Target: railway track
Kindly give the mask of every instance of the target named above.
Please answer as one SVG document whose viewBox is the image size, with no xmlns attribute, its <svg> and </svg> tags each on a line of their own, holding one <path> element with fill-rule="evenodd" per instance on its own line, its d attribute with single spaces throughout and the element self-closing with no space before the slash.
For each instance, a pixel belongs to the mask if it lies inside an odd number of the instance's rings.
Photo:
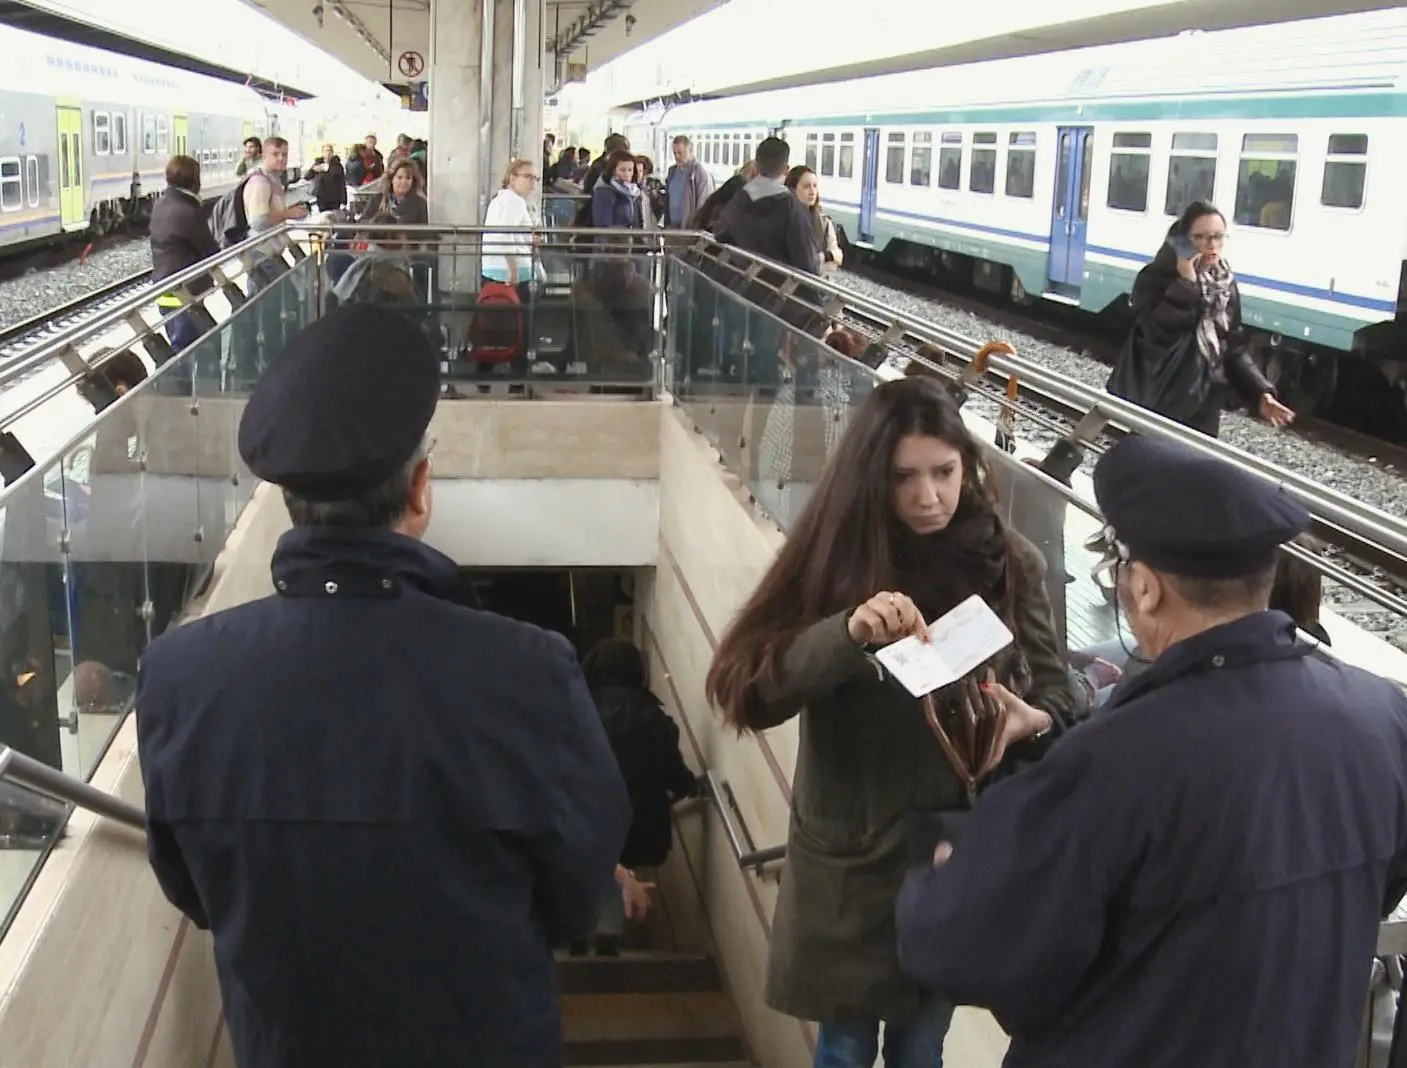
<svg viewBox="0 0 1407 1068">
<path fill-rule="evenodd" d="M 58 307 L 0 329 L 0 370 L 13 361 L 28 355 L 59 334 L 99 315 L 148 283 L 152 272 L 147 268 L 80 296 Z"/>
<path fill-rule="evenodd" d="M 1313 531 L 1324 545 L 1318 555 L 1344 579 L 1325 578 L 1324 602 L 1359 627 L 1407 651 L 1407 561 L 1390 551 L 1345 538 L 1333 528 L 1323 527 Z M 1071 322 L 1037 318 L 1029 310 L 994 304 L 969 295 L 951 293 L 926 283 L 866 266 L 852 272 L 875 283 L 959 309 L 998 326 L 1082 353 L 1087 358 L 1110 364 L 1119 347 L 1118 341 Z M 1024 383 L 1016 399 L 1004 397 L 990 387 L 973 389 L 967 402 L 968 409 L 1000 426 L 1003 417 L 1019 426 L 1020 439 L 1046 453 L 1061 439 L 1072 434 L 1083 412 Z M 1306 440 L 1330 444 L 1355 462 L 1372 465 L 1382 470 L 1407 475 L 1407 448 L 1320 419 L 1307 418 L 1295 431 Z M 847 312 L 843 324 L 872 339 L 886 326 Z M 1088 474 L 1097 455 L 1114 441 L 1101 435 L 1080 465 Z M 898 359 L 920 357 L 917 348 L 903 338 L 889 348 Z M 966 366 L 955 361 L 945 365 L 946 372 L 957 376 Z"/>
</svg>

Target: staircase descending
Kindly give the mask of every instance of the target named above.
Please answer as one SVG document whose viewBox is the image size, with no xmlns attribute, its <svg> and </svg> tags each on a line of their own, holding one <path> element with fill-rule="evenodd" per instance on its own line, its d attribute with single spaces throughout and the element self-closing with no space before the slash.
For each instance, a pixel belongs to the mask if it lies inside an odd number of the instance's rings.
<svg viewBox="0 0 1407 1068">
<path fill-rule="evenodd" d="M 645 923 L 629 925 L 621 957 L 558 957 L 557 970 L 564 1038 L 564 1066 L 579 1066 L 648 1066 L 678 1068 L 745 1068 L 752 1064 L 742 1038 L 738 1015 L 719 970 L 695 885 L 673 856 L 657 874 L 656 905 Z"/>
</svg>

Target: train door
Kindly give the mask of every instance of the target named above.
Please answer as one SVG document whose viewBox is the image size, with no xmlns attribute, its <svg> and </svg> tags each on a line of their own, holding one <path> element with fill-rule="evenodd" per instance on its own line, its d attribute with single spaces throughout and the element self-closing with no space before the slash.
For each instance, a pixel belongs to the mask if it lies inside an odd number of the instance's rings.
<svg viewBox="0 0 1407 1068">
<path fill-rule="evenodd" d="M 186 115 L 174 115 L 173 120 L 173 136 L 172 155 L 189 155 L 188 124 L 188 119 Z"/>
<path fill-rule="evenodd" d="M 83 123 L 81 109 L 75 106 L 58 106 L 57 115 L 61 224 L 66 228 L 87 225 L 83 171 L 82 134 Z"/>
<path fill-rule="evenodd" d="M 1048 274 L 1052 289 L 1076 296 L 1082 284 L 1086 244 L 1093 145 L 1093 129 L 1089 127 L 1063 127 L 1058 130 L 1056 171 Z"/>
<path fill-rule="evenodd" d="M 880 132 L 877 128 L 866 128 L 864 132 L 863 159 L 862 164 L 860 210 L 858 227 L 860 242 L 873 242 L 875 235 L 874 219 L 876 209 Z"/>
</svg>

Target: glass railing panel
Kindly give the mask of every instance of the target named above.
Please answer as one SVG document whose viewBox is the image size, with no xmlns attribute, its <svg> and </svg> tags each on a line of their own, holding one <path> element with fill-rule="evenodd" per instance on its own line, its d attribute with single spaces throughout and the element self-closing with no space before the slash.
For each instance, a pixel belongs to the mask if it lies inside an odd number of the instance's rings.
<svg viewBox="0 0 1407 1068">
<path fill-rule="evenodd" d="M 822 340 L 792 327 L 786 327 L 777 363 L 778 384 L 770 391 L 770 407 L 764 432 L 752 454 L 753 466 L 748 478 L 755 495 L 785 529 L 790 529 L 811 497 L 827 461 L 840 442 L 855 406 L 864 401 L 877 382 L 872 370 L 839 354 Z"/>
<path fill-rule="evenodd" d="M 67 642 L 58 643 L 55 654 L 60 720 L 65 725 L 63 770 L 76 778 L 88 779 L 133 700 L 139 658 L 148 641 L 154 603 L 148 580 L 148 525 L 154 502 L 149 501 L 145 449 L 150 433 L 140 395 L 135 392 L 111 405 L 89 430 L 63 450 L 46 476 L 47 490 L 59 500 L 64 513 L 59 545 L 67 624 Z M 161 520 L 176 525 L 189 538 L 190 517 L 166 515 Z"/>
<path fill-rule="evenodd" d="M 68 805 L 0 777 L 0 939 L 7 932 L 16 912 L 44 859 L 62 835 L 69 811 Z"/>
<path fill-rule="evenodd" d="M 65 502 L 55 461 L 33 470 L 8 489 L 0 503 L 0 674 L 0 742 L 55 768 L 63 768 L 68 728 L 61 723 L 59 689 L 68 675 L 70 626 L 65 567 L 60 547 L 65 524 Z"/>
<path fill-rule="evenodd" d="M 221 387 L 232 392 L 247 392 L 297 332 L 317 315 L 317 258 L 309 255 L 291 268 L 283 257 L 260 257 L 250 265 L 244 284 L 248 301 L 221 326 L 228 327 L 222 334 Z"/>
<path fill-rule="evenodd" d="M 637 235 L 491 233 L 436 236 L 413 232 L 401 240 L 392 235 L 353 231 L 335 234 L 323 260 L 318 291 L 323 310 L 351 302 L 393 308 L 418 325 L 442 351 L 447 388 L 461 395 L 519 392 L 622 393 L 637 395 L 655 385 L 659 372 L 665 263 L 656 241 Z"/>
<path fill-rule="evenodd" d="M 1003 519 L 1035 546 L 1045 561 L 1045 584 L 1061 646 L 1073 651 L 1105 649 L 1111 641 L 1118 650 L 1120 641 L 1113 594 L 1094 577 L 1103 555 L 1085 547 L 1087 540 L 1101 529 L 1101 522 L 1071 501 L 1070 491 L 1040 474 L 1033 466 L 989 446 L 986 457 Z M 1133 645 L 1125 629 L 1122 642 Z M 1126 655 L 1120 650 L 1117 660 Z"/>
</svg>

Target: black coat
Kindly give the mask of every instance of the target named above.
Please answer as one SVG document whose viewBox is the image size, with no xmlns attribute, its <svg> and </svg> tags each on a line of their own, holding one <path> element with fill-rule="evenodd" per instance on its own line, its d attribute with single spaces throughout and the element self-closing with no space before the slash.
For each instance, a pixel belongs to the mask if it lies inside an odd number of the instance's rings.
<svg viewBox="0 0 1407 1068">
<path fill-rule="evenodd" d="M 989 1007 L 1012 1036 L 1007 1068 L 1323 1068 L 1350 1064 L 1365 1002 L 1379 919 L 1400 892 L 1407 852 L 1407 696 L 1379 677 L 1307 654 L 1312 647 L 1294 642 L 1290 617 L 1266 611 L 1205 631 L 1166 650 L 1146 671 L 1116 689 L 1105 713 L 1070 731 L 1042 761 L 984 792 L 950 861 L 909 876 L 898 909 L 901 962 L 915 978 L 959 1003 Z"/>
<path fill-rule="evenodd" d="M 1197 283 L 1181 277 L 1171 252 L 1166 248 L 1136 276 L 1130 297 L 1130 305 L 1143 336 L 1151 345 L 1166 348 L 1195 331 L 1200 317 L 1201 291 Z M 1233 278 L 1228 311 L 1229 326 L 1221 366 L 1210 401 L 1219 409 L 1225 401 L 1228 387 L 1254 412 L 1258 409 L 1260 398 L 1266 393 L 1274 394 L 1274 388 L 1254 363 L 1243 324 L 1239 289 Z"/>
<path fill-rule="evenodd" d="M 307 169 L 302 177 L 311 184 L 317 208 L 321 211 L 330 211 L 341 207 L 347 203 L 347 176 L 341 160 L 334 154 L 325 171 L 318 171 L 315 164 Z"/>
<path fill-rule="evenodd" d="M 219 246 L 206 221 L 203 204 L 196 195 L 169 186 L 155 199 L 149 224 L 149 232 L 153 269 L 153 280 L 160 280 L 181 272 L 218 252 Z M 189 287 L 193 293 L 205 292 L 212 284 L 207 275 L 194 280 Z"/>
<path fill-rule="evenodd" d="M 592 692 L 611 746 L 627 788 L 634 816 L 619 862 L 627 867 L 658 866 L 666 861 L 672 845 L 671 805 L 674 801 L 697 792 L 696 778 L 684 761 L 679 746 L 679 729 L 652 693 L 643 687 L 601 686 Z"/>
<path fill-rule="evenodd" d="M 809 211 L 791 191 L 778 183 L 774 186 L 763 179 L 755 179 L 745 185 L 726 205 L 713 232 L 719 241 L 811 274 L 819 274 L 820 256 Z"/>
<path fill-rule="evenodd" d="M 281 538 L 272 563 L 280 593 L 170 630 L 149 647 L 141 668 L 137 724 L 146 792 L 151 862 L 167 897 L 199 926 L 212 929 L 225 1013 L 240 1068 L 433 1068 L 470 1061 L 486 1068 L 557 1068 L 562 1044 L 550 946 L 587 932 L 631 821 L 625 789 L 573 653 L 566 640 L 523 623 L 465 607 L 457 567 L 444 555 L 393 532 L 295 528 Z"/>
</svg>

